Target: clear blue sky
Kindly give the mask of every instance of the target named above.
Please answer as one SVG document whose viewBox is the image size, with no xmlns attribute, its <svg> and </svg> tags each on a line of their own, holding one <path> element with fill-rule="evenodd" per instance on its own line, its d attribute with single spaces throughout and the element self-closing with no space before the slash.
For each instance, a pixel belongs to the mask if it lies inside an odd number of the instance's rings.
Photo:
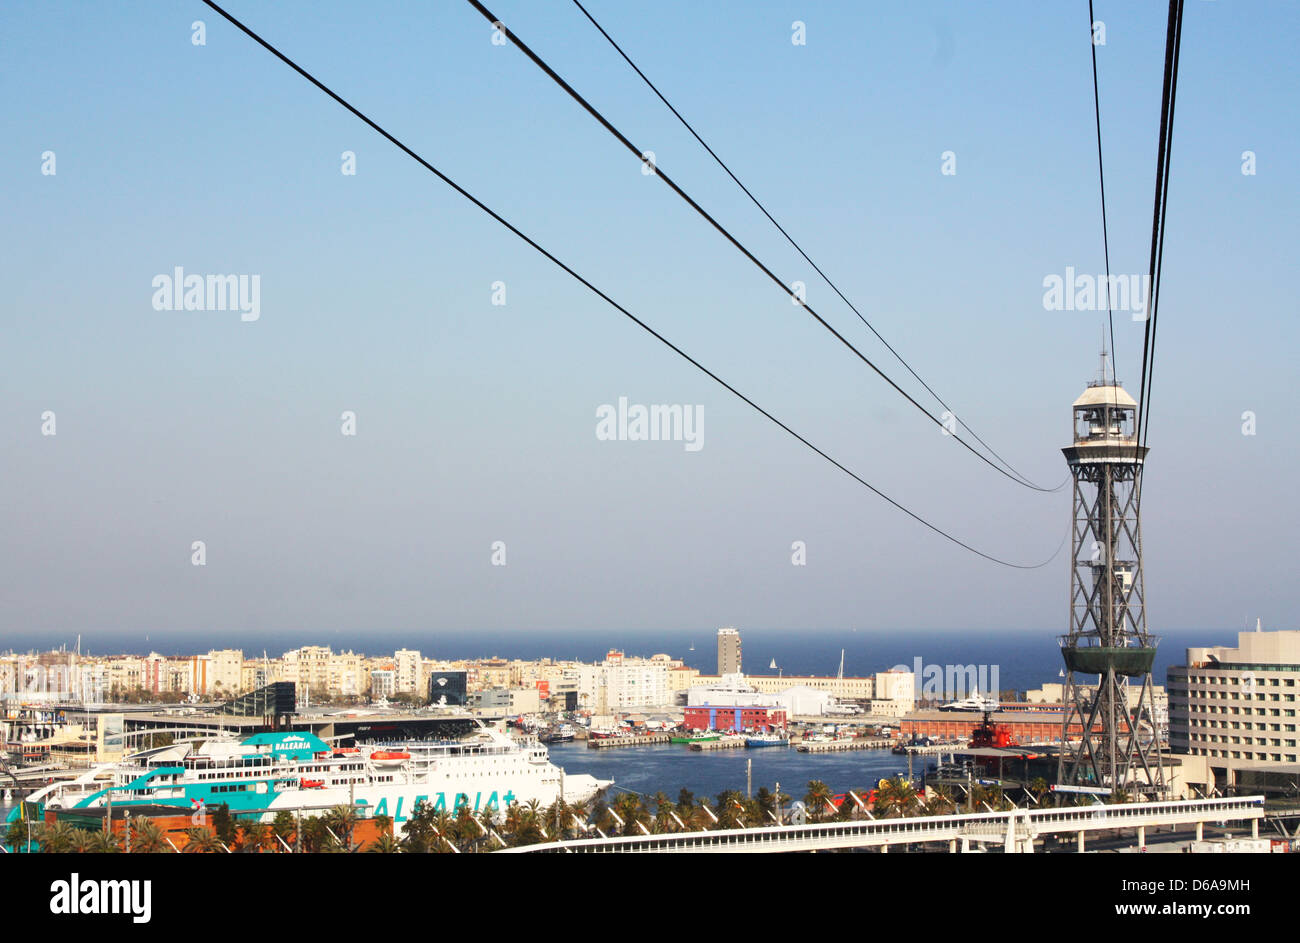
<svg viewBox="0 0 1300 943">
<path fill-rule="evenodd" d="M 0 534 L 0 643 L 112 631 L 184 634 L 219 645 L 221 631 L 585 632 L 662 628 L 1065 629 L 1068 559 L 1028 573 L 998 568 L 930 535 L 697 374 L 199 3 L 26 3 L 0 10 L 0 278 Z M 1043 310 L 1046 275 L 1103 270 L 1086 3 L 590 3 L 589 8 L 884 334 L 987 441 L 1037 482 L 1061 482 L 1073 400 L 1096 373 L 1103 314 Z M 490 28 L 467 3 L 229 2 L 231 11 L 645 319 L 892 496 L 973 544 L 1016 561 L 1045 559 L 1068 532 L 1069 493 L 1034 494 L 999 477 L 929 425 L 752 268 L 518 52 L 492 43 Z M 1295 625 L 1297 308 L 1297 5 L 1187 0 L 1144 519 L 1151 629 L 1238 627 Z M 493 1 L 495 12 L 787 280 L 806 280 L 811 304 L 883 365 L 888 357 L 568 2 Z M 1146 271 L 1166 5 L 1098 0 L 1108 42 L 1098 50 L 1113 272 Z M 260 275 L 261 315 L 153 310 L 151 279 L 173 270 Z M 704 444 L 596 441 L 595 409 L 618 400 L 704 405 Z M 1116 317 L 1119 376 L 1137 390 L 1142 326 Z M 342 411 L 357 412 L 358 436 L 340 435 Z M 793 540 L 807 542 L 808 566 L 790 565 Z M 206 541 L 207 566 L 190 565 L 192 541 Z M 41 436 L 43 411 L 56 412 L 57 436 Z M 490 565 L 495 540 L 507 543 L 507 566 Z M 806 22 L 807 45 L 791 44 L 792 21 Z M 945 150 L 957 154 L 956 176 L 939 173 Z M 507 305 L 490 304 L 495 280 L 507 283 Z M 1241 174 L 1244 150 L 1257 153 L 1257 175 Z M 205 21 L 206 46 L 191 44 L 192 21 Z M 339 172 L 345 150 L 356 152 L 356 176 Z M 1257 435 L 1241 435 L 1244 411 L 1257 414 Z M 57 174 L 41 174 L 44 151 L 55 151 Z"/>
</svg>

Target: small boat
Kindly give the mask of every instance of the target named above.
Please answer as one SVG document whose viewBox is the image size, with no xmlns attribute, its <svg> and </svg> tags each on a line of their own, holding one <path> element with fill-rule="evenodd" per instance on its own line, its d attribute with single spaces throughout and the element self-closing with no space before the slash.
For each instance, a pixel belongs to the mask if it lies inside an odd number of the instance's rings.
<svg viewBox="0 0 1300 943">
<path fill-rule="evenodd" d="M 301 781 L 301 787 L 305 789 L 319 789 L 324 788 L 324 780 L 311 780 L 305 779 Z"/>
<path fill-rule="evenodd" d="M 559 743 L 571 741 L 575 739 L 575 730 L 570 724 L 561 724 L 551 727 L 541 738 L 542 742 L 547 743 Z"/>
<path fill-rule="evenodd" d="M 679 744 L 689 744 L 720 740 L 721 734 L 711 731 L 704 731 L 697 733 L 689 733 L 670 736 L 670 743 Z"/>
<path fill-rule="evenodd" d="M 410 759 L 410 753 L 402 751 L 380 750 L 371 754 L 370 759 L 376 766 L 387 766 L 400 765 Z"/>
<path fill-rule="evenodd" d="M 787 737 L 782 734 L 775 732 L 761 733 L 745 736 L 746 748 L 754 748 L 774 746 L 788 746 L 789 741 Z"/>
</svg>

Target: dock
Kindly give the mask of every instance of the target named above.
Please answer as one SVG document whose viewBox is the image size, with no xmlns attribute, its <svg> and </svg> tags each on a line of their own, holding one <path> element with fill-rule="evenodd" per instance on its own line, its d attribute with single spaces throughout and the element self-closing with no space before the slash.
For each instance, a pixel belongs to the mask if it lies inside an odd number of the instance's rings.
<svg viewBox="0 0 1300 943">
<path fill-rule="evenodd" d="M 966 737 L 956 741 L 947 743 L 935 743 L 928 746 L 905 746 L 906 752 L 915 755 L 937 755 L 941 756 L 964 750 L 969 742 Z"/>
<path fill-rule="evenodd" d="M 668 733 L 626 736 L 603 738 L 588 738 L 587 742 L 588 748 L 597 749 L 619 747 L 627 747 L 669 743 L 670 739 Z"/>
<path fill-rule="evenodd" d="M 802 742 L 797 745 L 798 752 L 817 753 L 890 748 L 895 742 L 887 738 L 873 739 L 861 738 L 837 740 L 827 741 Z"/>
</svg>

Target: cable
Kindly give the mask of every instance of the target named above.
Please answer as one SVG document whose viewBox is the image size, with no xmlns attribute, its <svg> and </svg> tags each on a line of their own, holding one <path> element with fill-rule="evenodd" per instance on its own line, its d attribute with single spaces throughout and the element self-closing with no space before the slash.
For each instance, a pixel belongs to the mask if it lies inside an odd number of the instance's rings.
<svg viewBox="0 0 1300 943">
<path fill-rule="evenodd" d="M 764 206 L 690 124 L 583 5 L 579 0 L 573 0 L 574 4 L 712 158 L 791 245 L 898 361 L 953 418 L 964 426 L 974 439 L 978 442 L 1004 466 L 1023 482 L 1028 480 L 988 445 L 968 423 L 958 417 L 955 412 L 925 381 L 865 317 Z M 1054 489 L 1041 489 L 1055 491 L 1063 487 L 1068 478 Z"/>
<path fill-rule="evenodd" d="M 664 172 L 654 165 L 654 173 L 747 258 L 846 347 L 917 409 L 970 452 L 999 473 L 1034 491 L 1047 492 L 1055 490 L 1042 487 L 1019 477 L 999 467 L 959 436 L 947 430 L 942 420 L 923 407 L 823 318 L 791 288 L 786 284 Z M 548 76 L 564 90 L 630 151 L 642 161 L 644 152 L 638 148 L 543 60 L 477 0 L 468 0 L 489 22 L 515 45 Z"/>
<path fill-rule="evenodd" d="M 1103 230 L 1103 241 L 1105 260 L 1107 309 L 1111 350 L 1112 372 L 1114 376 L 1114 365 L 1117 359 L 1117 354 L 1115 348 L 1113 310 L 1110 289 L 1110 276 L 1107 217 L 1106 208 L 1101 124 L 1100 120 L 1096 44 L 1093 34 L 1095 19 L 1092 0 L 1089 0 L 1089 32 L 1091 52 L 1097 144 Z"/>
<path fill-rule="evenodd" d="M 1169 122 L 1165 156 L 1159 247 L 1157 255 L 1155 280 L 1151 298 L 1151 331 L 1150 360 L 1146 373 L 1146 395 L 1144 400 L 1145 414 L 1142 426 L 1142 443 L 1144 447 L 1149 436 L 1150 405 L 1155 363 L 1155 347 L 1158 325 L 1158 313 L 1162 282 L 1164 240 L 1167 229 L 1167 210 L 1171 164 L 1174 116 L 1176 107 L 1176 94 L 1181 42 L 1181 32 L 1184 4 L 1184 0 L 1177 0 L 1177 17 L 1169 102 Z"/>
<path fill-rule="evenodd" d="M 1041 563 L 1029 565 L 1012 563 L 980 551 L 936 526 L 888 496 L 829 455 L 704 366 L 617 302 L 402 142 L 212 0 L 202 0 L 205 4 L 291 68 L 373 130 L 608 304 L 690 364 L 800 442 L 891 505 L 936 534 L 974 554 L 995 563 L 1016 569 L 1038 569 L 1050 563 L 1060 551 L 1063 541 L 1051 557 Z"/>
<path fill-rule="evenodd" d="M 1172 133 L 1183 8 L 1183 0 L 1170 0 L 1163 83 L 1151 246 L 1149 260 L 1149 315 L 1145 325 L 1142 364 L 1135 435 L 1139 447 L 1144 446 L 1149 432 L 1150 386 L 1154 368 L 1154 348 L 1160 280 L 1162 269 L 1165 214 L 1167 208 L 1169 167 L 1172 144 Z"/>
</svg>

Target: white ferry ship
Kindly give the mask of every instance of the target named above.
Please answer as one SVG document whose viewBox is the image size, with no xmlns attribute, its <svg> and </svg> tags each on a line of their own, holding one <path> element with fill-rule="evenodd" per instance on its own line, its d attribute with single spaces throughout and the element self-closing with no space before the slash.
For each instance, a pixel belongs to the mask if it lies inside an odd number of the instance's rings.
<svg viewBox="0 0 1300 943">
<path fill-rule="evenodd" d="M 389 815 L 399 835 L 419 801 L 453 814 L 464 806 L 495 818 L 512 803 L 549 805 L 562 796 L 569 803 L 585 802 L 613 783 L 583 774 L 568 774 L 550 762 L 547 748 L 531 738 L 517 741 L 491 727 L 481 727 L 467 738 L 454 741 L 419 741 L 334 748 L 309 732 L 262 733 L 241 739 L 211 739 L 182 742 L 133 754 L 118 765 L 94 769 L 74 781 L 57 783 L 30 795 L 26 801 L 50 808 L 90 808 L 112 804 L 114 810 L 140 806 L 173 806 L 192 813 L 201 804 L 209 810 L 225 803 L 235 816 L 270 822 L 280 810 L 313 814 L 339 805 L 356 806 L 363 816 Z"/>
</svg>

